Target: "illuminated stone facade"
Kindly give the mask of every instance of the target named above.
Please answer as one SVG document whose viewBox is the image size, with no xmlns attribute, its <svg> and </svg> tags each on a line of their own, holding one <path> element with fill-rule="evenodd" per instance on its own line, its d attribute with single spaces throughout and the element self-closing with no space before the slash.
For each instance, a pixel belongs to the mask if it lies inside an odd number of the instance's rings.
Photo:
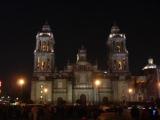
<svg viewBox="0 0 160 120">
<path fill-rule="evenodd" d="M 54 65 L 55 58 L 54 53 L 54 43 L 55 45 L 54 37 L 49 25 L 45 24 L 42 28 L 42 30 L 37 34 L 36 39 L 36 48 L 34 52 L 34 71 L 31 90 L 31 99 L 37 103 L 42 102 L 52 102 L 56 103 L 57 99 L 61 98 L 68 103 L 74 103 L 77 101 L 85 100 L 87 103 L 91 103 L 102 102 L 103 100 L 116 101 L 125 101 L 129 100 L 128 96 L 129 80 L 130 78 L 128 62 L 128 52 L 126 48 L 126 39 L 125 35 L 120 33 L 120 29 L 115 25 L 112 26 L 110 34 L 107 41 L 107 46 L 109 49 L 109 55 L 106 64 L 108 63 L 108 68 L 106 65 L 106 71 L 99 70 L 97 64 L 92 64 L 87 61 L 87 50 L 82 46 L 78 51 L 77 55 L 77 59 L 75 63 L 70 63 L 68 62 L 64 70 L 60 71 L 56 71 Z M 101 81 L 99 86 L 95 84 L 96 79 L 97 80 Z"/>
<path fill-rule="evenodd" d="M 36 38 L 36 48 L 34 52 L 34 68 L 33 79 L 31 85 L 31 99 L 35 101 L 52 101 L 53 85 L 53 81 L 54 63 L 54 45 L 55 43 L 53 34 L 52 34 L 50 26 L 46 23 L 43 26 L 41 31 L 37 33 Z M 47 89 L 47 91 L 43 91 L 46 89 Z"/>
<path fill-rule="evenodd" d="M 145 89 L 144 95 L 147 100 L 156 99 L 156 98 L 160 98 L 160 67 L 155 64 L 154 63 L 153 59 L 151 58 L 148 59 L 148 63 L 143 69 L 145 77 L 146 75 L 146 80 L 147 81 L 143 82 L 143 86 L 146 86 L 143 88 L 143 92 Z"/>
<path fill-rule="evenodd" d="M 126 39 L 125 34 L 120 33 L 120 30 L 118 26 L 117 25 L 113 25 L 111 29 L 111 32 L 108 39 L 107 44 L 109 49 L 108 66 L 111 73 L 118 74 L 129 73 L 128 58 L 128 52 L 126 48 Z"/>
<path fill-rule="evenodd" d="M 115 101 L 124 101 L 128 99 L 128 93 L 127 88 L 128 90 L 129 74 L 128 56 L 128 52 L 126 48 L 126 38 L 124 33 L 123 35 L 120 31 L 119 27 L 115 24 L 114 24 L 111 29 L 111 32 L 108 38 L 107 45 L 109 49 L 108 64 L 108 71 L 110 72 L 112 83 L 112 88 L 113 94 L 112 94 L 114 102 Z"/>
</svg>

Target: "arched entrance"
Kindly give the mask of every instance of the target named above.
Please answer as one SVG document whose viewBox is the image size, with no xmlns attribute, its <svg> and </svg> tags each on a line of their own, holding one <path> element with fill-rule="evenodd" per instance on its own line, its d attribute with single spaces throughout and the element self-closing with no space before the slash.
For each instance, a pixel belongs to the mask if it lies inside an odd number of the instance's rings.
<svg viewBox="0 0 160 120">
<path fill-rule="evenodd" d="M 104 96 L 106 97 L 103 97 L 102 102 L 104 104 L 108 104 L 108 97 Z"/>
<path fill-rule="evenodd" d="M 86 104 L 86 95 L 85 94 L 81 94 L 80 97 L 80 103 L 82 104 Z"/>
<path fill-rule="evenodd" d="M 62 97 L 58 97 L 57 100 L 57 105 L 63 105 L 65 102 Z"/>
</svg>

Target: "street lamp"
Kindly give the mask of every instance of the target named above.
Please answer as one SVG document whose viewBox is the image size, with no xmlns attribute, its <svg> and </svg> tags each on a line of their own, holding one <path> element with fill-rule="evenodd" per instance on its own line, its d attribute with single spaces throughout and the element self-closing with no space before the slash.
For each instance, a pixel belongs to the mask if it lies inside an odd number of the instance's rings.
<svg viewBox="0 0 160 120">
<path fill-rule="evenodd" d="M 160 98 L 160 83 L 158 78 L 158 98 Z"/>
<path fill-rule="evenodd" d="M 20 78 L 19 80 L 18 78 L 18 85 L 20 86 L 21 90 L 21 100 L 23 97 L 23 87 L 25 83 L 25 82 L 24 78 Z"/>
<path fill-rule="evenodd" d="M 46 96 L 48 92 L 48 88 L 44 88 L 44 91 L 43 89 L 45 96 L 45 104 L 46 102 Z"/>
<path fill-rule="evenodd" d="M 18 80 L 18 84 L 22 87 L 25 83 L 25 82 L 23 78 L 22 78 Z"/>
<path fill-rule="evenodd" d="M 129 97 L 129 101 L 131 101 L 131 94 L 133 93 L 133 89 L 131 88 L 128 89 Z"/>
<path fill-rule="evenodd" d="M 99 88 L 101 84 L 101 82 L 98 78 L 97 81 L 96 79 L 94 83 L 97 89 L 98 100 L 96 101 L 100 103 L 100 97 Z"/>
</svg>

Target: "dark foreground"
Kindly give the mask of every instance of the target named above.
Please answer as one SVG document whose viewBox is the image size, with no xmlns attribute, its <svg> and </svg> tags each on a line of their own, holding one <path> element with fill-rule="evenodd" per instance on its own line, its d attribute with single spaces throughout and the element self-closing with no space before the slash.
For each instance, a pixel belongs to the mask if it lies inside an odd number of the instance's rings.
<svg viewBox="0 0 160 120">
<path fill-rule="evenodd" d="M 82 105 L 75 105 L 77 106 L 69 105 L 61 105 L 57 106 L 49 105 L 32 105 L 18 106 L 0 105 L 0 120 L 160 120 L 159 113 L 159 109 L 154 106 L 148 106 L 144 107 L 134 106 L 130 107 L 118 105 L 101 106 L 89 105 L 90 106 Z"/>
</svg>

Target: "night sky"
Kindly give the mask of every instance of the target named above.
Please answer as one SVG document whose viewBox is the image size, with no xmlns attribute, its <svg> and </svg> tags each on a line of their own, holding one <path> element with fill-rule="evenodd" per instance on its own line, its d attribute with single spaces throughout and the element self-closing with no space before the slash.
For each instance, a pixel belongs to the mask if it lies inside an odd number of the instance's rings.
<svg viewBox="0 0 160 120">
<path fill-rule="evenodd" d="M 0 57 L 0 79 L 4 82 L 5 88 L 11 88 L 7 91 L 11 91 L 16 89 L 15 82 L 18 77 L 23 76 L 27 79 L 28 83 L 27 89 L 32 75 L 33 69 L 33 53 L 35 46 L 36 41 L 35 37 L 38 31 L 40 31 L 43 24 L 47 20 L 51 27 L 54 35 L 56 44 L 55 47 L 56 61 L 56 65 L 58 69 L 62 69 L 69 59 L 71 62 L 75 62 L 77 50 L 79 49 L 82 44 L 87 48 L 88 56 L 88 60 L 93 64 L 97 59 L 99 64 L 99 68 L 104 70 L 106 69 L 107 53 L 106 41 L 109 34 L 114 21 L 115 21 L 120 28 L 122 32 L 126 34 L 127 40 L 127 48 L 129 52 L 129 57 L 130 71 L 134 74 L 140 73 L 142 67 L 147 64 L 147 59 L 150 57 L 154 58 L 156 64 L 160 65 L 160 43 L 159 45 L 160 37 L 160 9 L 158 5 L 155 1 L 149 2 L 118 2 L 113 2 L 95 1 L 87 2 L 82 0 L 81 2 L 68 2 L 61 1 L 57 2 L 49 2 L 45 1 L 36 3 L 17 1 L 12 2 L 0 3 Z"/>
</svg>

